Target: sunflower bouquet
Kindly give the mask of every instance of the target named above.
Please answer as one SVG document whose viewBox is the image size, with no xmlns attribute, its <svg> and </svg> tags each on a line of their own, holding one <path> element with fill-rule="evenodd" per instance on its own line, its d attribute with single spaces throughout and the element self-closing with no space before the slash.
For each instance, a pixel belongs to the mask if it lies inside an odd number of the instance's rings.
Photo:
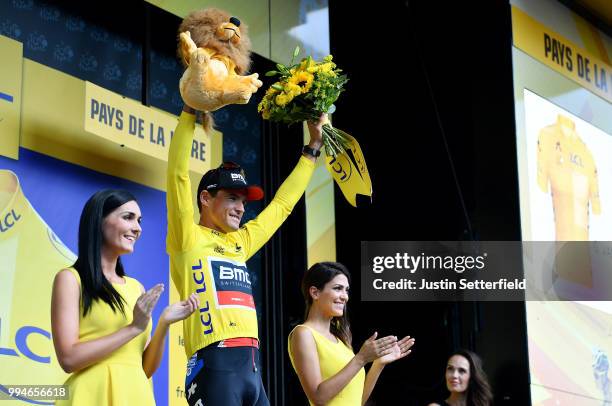
<svg viewBox="0 0 612 406">
<path fill-rule="evenodd" d="M 291 124 L 300 123 L 306 120 L 317 121 L 322 113 L 332 113 L 336 110 L 334 104 L 342 92 L 348 79 L 332 60 L 331 54 L 318 63 L 310 56 L 294 64 L 293 61 L 299 53 L 299 48 L 295 48 L 290 67 L 278 63 L 275 70 L 266 73 L 266 76 L 278 76 L 278 80 L 267 90 L 257 109 L 264 119 Z M 371 203 L 372 185 L 363 154 L 357 141 L 351 135 L 334 127 L 328 122 L 322 125 L 322 139 L 326 155 L 326 167 L 340 188 L 348 202 L 355 207 Z"/>
<path fill-rule="evenodd" d="M 332 60 L 332 55 L 328 55 L 319 63 L 309 56 L 298 63 L 287 66 L 280 64 L 276 65 L 277 70 L 267 72 L 265 76 L 279 76 L 279 80 L 268 89 L 258 106 L 258 110 L 264 119 L 290 124 L 299 123 L 306 120 L 318 120 L 322 113 L 332 113 L 335 109 L 334 103 L 342 92 L 344 85 L 348 80 L 347 76 L 343 75 Z M 345 132 L 334 128 L 327 122 L 323 127 L 323 142 L 326 154 L 334 157 L 350 146 Z M 299 47 L 293 53 L 294 59 L 299 52 Z"/>
</svg>

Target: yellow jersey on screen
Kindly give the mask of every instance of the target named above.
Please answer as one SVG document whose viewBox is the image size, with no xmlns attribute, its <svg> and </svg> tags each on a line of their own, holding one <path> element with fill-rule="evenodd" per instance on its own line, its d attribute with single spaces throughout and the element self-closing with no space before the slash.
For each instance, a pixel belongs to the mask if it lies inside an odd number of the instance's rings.
<svg viewBox="0 0 612 406">
<path fill-rule="evenodd" d="M 570 118 L 559 115 L 556 123 L 543 128 L 540 132 L 537 147 L 537 178 L 539 187 L 546 193 L 550 190 L 554 215 L 556 235 L 556 241 L 589 241 L 589 206 L 593 214 L 597 215 L 601 213 L 601 207 L 599 195 L 597 168 L 591 152 L 576 132 L 574 123 Z"/>
</svg>

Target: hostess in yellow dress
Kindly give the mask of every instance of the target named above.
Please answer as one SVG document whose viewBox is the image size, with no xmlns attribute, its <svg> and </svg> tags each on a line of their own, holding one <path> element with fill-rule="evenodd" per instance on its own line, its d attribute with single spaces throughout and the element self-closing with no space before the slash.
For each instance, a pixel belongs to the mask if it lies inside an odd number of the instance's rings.
<svg viewBox="0 0 612 406">
<path fill-rule="evenodd" d="M 76 405 L 125 406 L 132 405 L 155 406 L 152 383 L 146 376 L 142 366 L 142 358 L 146 343 L 151 331 L 152 324 L 150 321 L 146 330 L 138 336 L 128 342 L 104 359 L 86 368 L 72 374 L 65 383 L 68 387 L 69 399 L 56 402 L 58 406 Z M 141 285 L 137 280 L 124 276 L 125 284 L 113 283 L 113 287 L 120 293 L 125 300 L 125 316 L 119 311 L 113 312 L 109 305 L 101 301 L 94 301 L 87 316 L 83 317 L 82 306 L 80 308 L 79 331 L 79 341 L 88 341 L 111 334 L 128 325 L 132 322 L 134 305 L 141 294 Z M 80 278 L 78 272 L 72 268 L 69 270 L 75 275 L 80 286 Z"/>
<path fill-rule="evenodd" d="M 338 338 L 334 343 L 331 340 L 307 325 L 299 325 L 295 327 L 304 327 L 311 331 L 313 337 L 316 344 L 322 381 L 324 381 L 335 375 L 347 365 L 355 355 L 352 350 L 348 347 Z M 327 406 L 360 406 L 362 398 L 365 381 L 365 369 L 363 367 L 343 389 L 332 399 L 327 404 Z M 291 350 L 291 337 L 292 331 L 289 336 L 288 348 L 289 352 L 290 360 L 295 370 L 295 366 Z M 309 402 L 311 406 L 314 403 Z"/>
</svg>

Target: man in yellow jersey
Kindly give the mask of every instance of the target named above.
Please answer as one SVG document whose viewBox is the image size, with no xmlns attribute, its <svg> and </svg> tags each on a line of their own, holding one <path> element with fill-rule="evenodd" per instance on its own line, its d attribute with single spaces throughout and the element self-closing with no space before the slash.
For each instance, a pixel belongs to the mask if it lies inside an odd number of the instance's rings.
<svg viewBox="0 0 612 406">
<path fill-rule="evenodd" d="M 592 154 L 576 132 L 574 123 L 570 118 L 559 114 L 556 123 L 543 128 L 539 133 L 537 156 L 537 178 L 539 187 L 546 193 L 550 189 L 554 214 L 557 241 L 589 241 L 589 205 L 593 214 L 597 215 L 601 213 L 598 185 L 597 169 Z M 592 288 L 592 275 L 589 248 L 587 244 L 565 244 L 558 247 L 555 264 L 556 273 L 565 279 Z"/>
<path fill-rule="evenodd" d="M 268 241 L 288 216 L 304 192 L 313 172 L 316 159 L 321 152 L 323 115 L 318 123 L 308 123 L 310 142 L 305 146 L 296 167 L 280 187 L 270 204 L 254 219 L 240 227 L 245 201 L 263 199 L 263 190 L 257 186 L 249 185 L 242 169 L 235 163 L 226 163 L 207 172 L 200 181 L 196 198 L 200 214 L 199 225 L 193 222 L 193 209 L 188 167 L 195 122 L 195 111 L 185 105 L 171 143 L 168 162 L 167 192 L 168 227 L 167 248 L 170 257 L 171 275 L 181 297 L 185 298 L 194 292 L 199 294 L 201 309 L 183 322 L 185 350 L 189 359 L 185 386 L 187 400 L 190 406 L 217 405 L 270 405 L 260 376 L 259 357 L 258 324 L 251 286 L 251 277 L 245 263 Z"/>
<path fill-rule="evenodd" d="M 0 391 L 7 393 L 6 385 L 60 384 L 66 377 L 56 359 L 50 333 L 49 305 L 51 300 L 51 286 L 56 273 L 61 269 L 72 264 L 76 257 L 60 240 L 35 210 L 22 192 L 17 175 L 8 170 L 0 170 L 0 366 Z M 23 396 L 23 401 L 27 402 L 27 396 Z"/>
</svg>

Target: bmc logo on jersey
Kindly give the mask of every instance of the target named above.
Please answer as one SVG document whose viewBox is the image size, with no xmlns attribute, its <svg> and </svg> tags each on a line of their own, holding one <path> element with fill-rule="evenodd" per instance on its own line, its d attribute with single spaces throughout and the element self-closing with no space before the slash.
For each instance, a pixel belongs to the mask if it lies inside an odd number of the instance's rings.
<svg viewBox="0 0 612 406">
<path fill-rule="evenodd" d="M 255 306 L 252 294 L 251 279 L 249 272 L 245 264 L 224 259 L 209 257 L 209 265 L 213 278 L 214 288 L 217 307 L 243 307 L 254 310 Z"/>
<path fill-rule="evenodd" d="M 236 281 L 243 282 L 251 286 L 250 276 L 248 270 L 240 268 L 228 266 L 220 266 L 219 271 L 220 269 L 219 278 L 224 281 Z"/>
</svg>

